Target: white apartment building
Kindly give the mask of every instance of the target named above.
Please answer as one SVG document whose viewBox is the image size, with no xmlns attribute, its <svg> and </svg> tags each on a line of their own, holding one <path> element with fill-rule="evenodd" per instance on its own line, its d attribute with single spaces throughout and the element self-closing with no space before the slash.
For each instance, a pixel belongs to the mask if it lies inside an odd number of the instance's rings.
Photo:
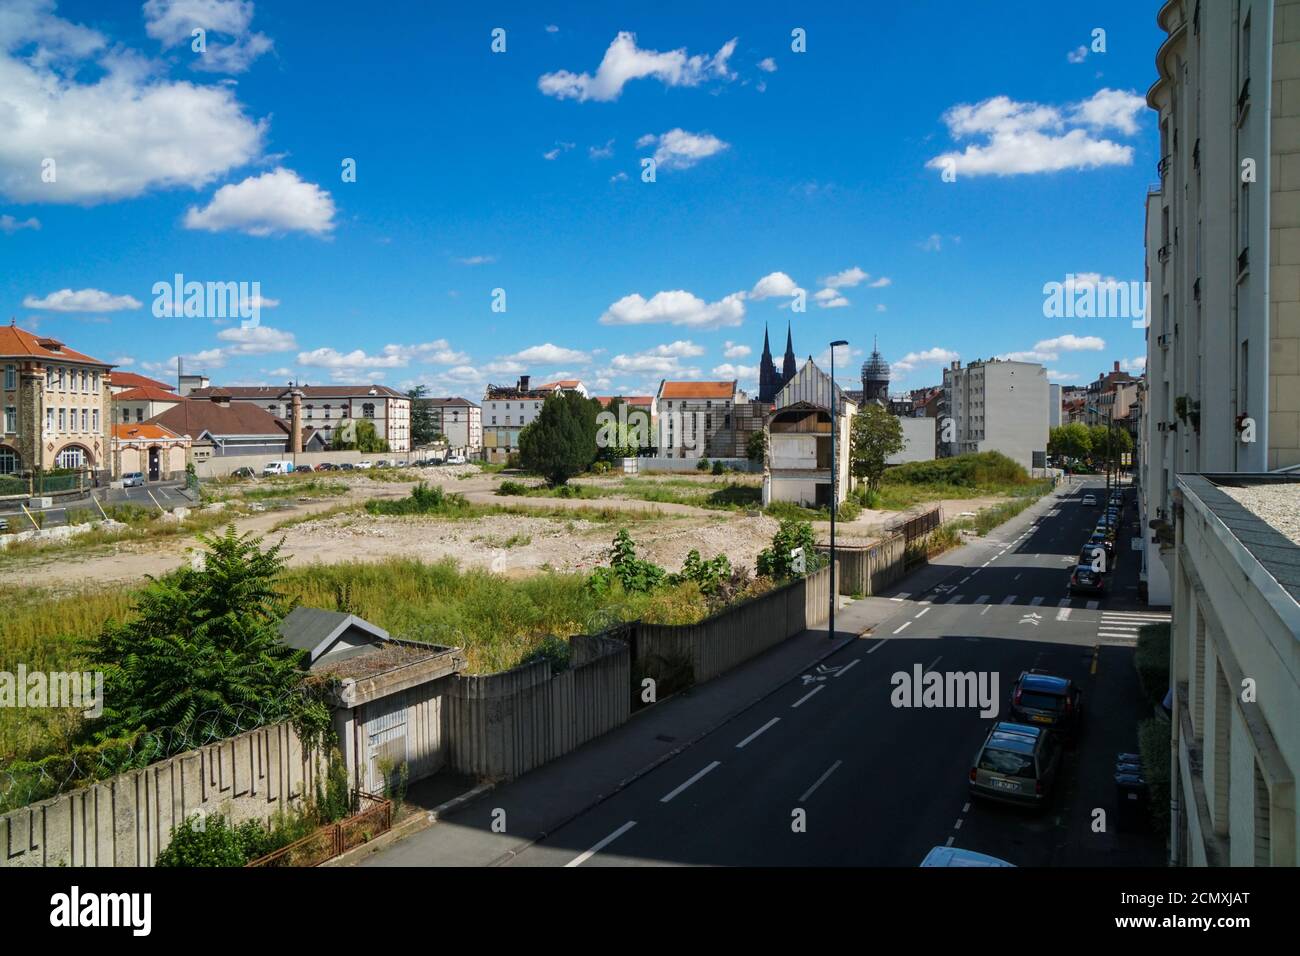
<svg viewBox="0 0 1300 956">
<path fill-rule="evenodd" d="M 1177 474 L 1204 472 L 1260 472 L 1300 463 L 1300 0 L 1170 0 L 1159 10 L 1159 24 L 1168 36 L 1156 54 L 1158 78 L 1147 94 L 1148 105 L 1158 113 L 1161 145 L 1160 182 L 1146 197 L 1146 269 L 1149 282 L 1145 406 L 1140 460 L 1144 529 L 1153 521 L 1171 523 Z M 1155 534 L 1148 530 L 1143 571 L 1151 604 L 1171 603 L 1169 534 L 1162 555 Z"/>
<path fill-rule="evenodd" d="M 739 406 L 748 406 L 746 393 L 737 387 L 737 381 L 661 381 L 656 397 L 658 451 L 661 457 L 685 459 L 745 457 L 744 444 L 748 434 L 740 427 Z"/>
<path fill-rule="evenodd" d="M 1061 385 L 1052 383 L 1054 384 L 1049 384 L 1049 429 L 1059 427 L 1062 423 L 1062 402 Z"/>
<path fill-rule="evenodd" d="M 1191 866 L 1300 866 L 1296 838 L 1298 819 L 1296 780 L 1300 767 L 1300 672 L 1296 667 L 1300 630 L 1300 537 L 1289 520 L 1300 511 L 1300 475 L 1236 474 L 1178 475 L 1174 499 L 1177 527 L 1174 553 L 1174 611 L 1171 629 L 1172 738 L 1170 863 Z"/>
<path fill-rule="evenodd" d="M 408 453 L 411 449 L 410 420 L 410 397 L 385 385 L 361 385 L 231 386 L 221 389 L 234 402 L 250 402 L 280 418 L 289 419 L 291 412 L 291 391 L 296 390 L 302 393 L 302 424 L 320 433 L 326 445 L 332 442 L 336 428 L 346 423 L 365 421 L 373 424 L 378 438 L 387 441 L 391 453 Z M 203 378 L 203 387 L 192 388 L 183 378 L 179 392 L 195 399 L 209 399 L 213 390 Z"/>
<path fill-rule="evenodd" d="M 482 447 L 485 458 L 491 462 L 505 462 L 511 453 L 519 451 L 518 433 L 539 415 L 546 398 L 553 394 L 576 393 L 588 399 L 590 394 L 580 380 L 566 379 L 532 386 L 530 375 L 522 375 L 515 386 L 502 386 L 488 385 L 481 409 L 482 431 Z"/>
<path fill-rule="evenodd" d="M 435 433 L 443 435 L 447 442 L 447 450 L 454 454 L 477 455 L 483 448 L 482 407 L 468 400 L 460 397 L 418 399 L 428 409 Z"/>
<path fill-rule="evenodd" d="M 945 407 L 940 422 L 940 444 L 949 455 L 991 451 L 1000 452 L 1028 469 L 1044 467 L 1048 440 L 1049 392 L 1046 370 L 1039 364 L 992 359 L 974 361 L 964 368 L 956 360 L 943 373 Z M 952 442 L 943 442 L 948 424 L 945 419 L 951 419 Z"/>
</svg>

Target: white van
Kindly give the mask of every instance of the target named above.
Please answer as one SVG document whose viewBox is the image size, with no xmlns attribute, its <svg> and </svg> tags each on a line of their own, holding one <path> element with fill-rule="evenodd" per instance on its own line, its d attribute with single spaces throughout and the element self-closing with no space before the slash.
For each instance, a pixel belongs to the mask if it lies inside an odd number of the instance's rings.
<svg viewBox="0 0 1300 956">
<path fill-rule="evenodd" d="M 294 468 L 292 461 L 285 460 L 281 461 L 273 461 L 266 464 L 262 470 L 262 476 L 283 475 L 288 474 L 293 472 Z"/>
</svg>

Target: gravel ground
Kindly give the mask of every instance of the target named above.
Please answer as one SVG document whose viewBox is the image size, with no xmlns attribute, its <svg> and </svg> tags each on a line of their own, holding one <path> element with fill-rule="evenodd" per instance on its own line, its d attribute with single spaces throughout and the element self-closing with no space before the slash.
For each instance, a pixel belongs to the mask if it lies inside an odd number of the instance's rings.
<svg viewBox="0 0 1300 956">
<path fill-rule="evenodd" d="M 1258 485 L 1247 487 L 1219 486 L 1221 490 L 1296 544 L 1300 546 L 1300 484 L 1279 484 L 1275 485 Z"/>
</svg>

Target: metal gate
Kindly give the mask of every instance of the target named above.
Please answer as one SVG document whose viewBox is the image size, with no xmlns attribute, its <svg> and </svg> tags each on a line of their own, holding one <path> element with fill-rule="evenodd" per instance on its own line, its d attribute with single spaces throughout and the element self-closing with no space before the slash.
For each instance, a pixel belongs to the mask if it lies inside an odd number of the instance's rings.
<svg viewBox="0 0 1300 956">
<path fill-rule="evenodd" d="M 397 782 L 397 770 L 408 761 L 407 732 L 407 708 L 405 691 L 365 705 L 365 732 L 367 736 L 367 762 L 364 789 L 372 793 L 389 793 Z M 385 764 L 390 772 L 386 780 L 384 771 Z"/>
</svg>

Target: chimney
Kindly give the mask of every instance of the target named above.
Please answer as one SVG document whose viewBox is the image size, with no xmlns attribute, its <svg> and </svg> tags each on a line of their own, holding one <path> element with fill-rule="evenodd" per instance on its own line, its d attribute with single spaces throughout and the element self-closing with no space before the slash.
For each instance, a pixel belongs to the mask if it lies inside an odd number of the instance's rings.
<svg viewBox="0 0 1300 956">
<path fill-rule="evenodd" d="M 1113 369 L 1116 374 L 1120 371 L 1120 363 L 1117 359 L 1116 361 L 1114 361 Z"/>
<path fill-rule="evenodd" d="M 530 381 L 530 375 L 521 375 L 519 378 L 519 390 L 526 393 L 529 389 Z"/>
<path fill-rule="evenodd" d="M 291 392 L 290 441 L 290 452 L 296 455 L 302 451 L 302 391 L 295 389 Z"/>
</svg>

